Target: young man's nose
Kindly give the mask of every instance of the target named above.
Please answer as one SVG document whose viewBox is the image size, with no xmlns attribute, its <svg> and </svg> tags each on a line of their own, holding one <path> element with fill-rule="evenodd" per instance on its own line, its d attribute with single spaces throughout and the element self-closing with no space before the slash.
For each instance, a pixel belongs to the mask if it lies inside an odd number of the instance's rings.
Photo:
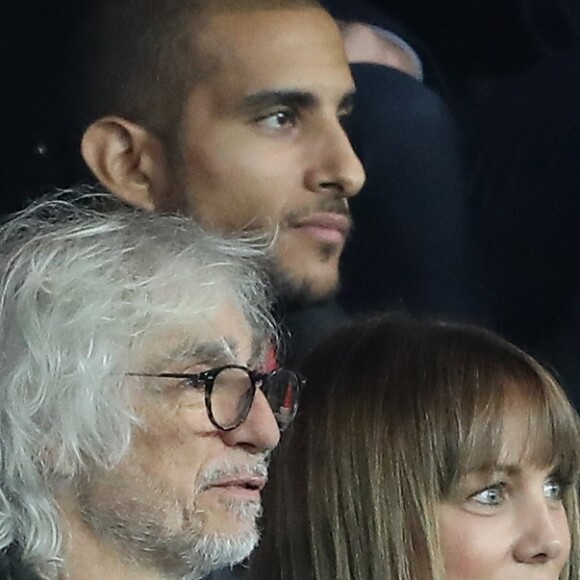
<svg viewBox="0 0 580 580">
<path fill-rule="evenodd" d="M 308 153 L 309 169 L 306 174 L 307 188 L 319 193 L 332 195 L 338 197 L 351 197 L 357 194 L 364 184 L 366 176 L 361 162 L 354 151 L 343 127 L 337 119 L 327 123 L 323 131 L 319 131 L 313 139 L 313 147 Z"/>
<path fill-rule="evenodd" d="M 222 438 L 228 445 L 235 446 L 242 446 L 252 452 L 261 452 L 268 451 L 276 447 L 279 442 L 280 436 L 280 431 L 272 410 L 263 392 L 257 388 L 253 403 L 246 420 L 238 427 L 231 431 L 221 433 Z"/>
</svg>

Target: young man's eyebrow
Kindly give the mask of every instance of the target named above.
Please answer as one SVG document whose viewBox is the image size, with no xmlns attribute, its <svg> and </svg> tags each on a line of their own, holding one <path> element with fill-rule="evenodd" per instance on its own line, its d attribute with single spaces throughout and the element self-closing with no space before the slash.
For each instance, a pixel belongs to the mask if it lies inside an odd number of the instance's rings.
<svg viewBox="0 0 580 580">
<path fill-rule="evenodd" d="M 266 90 L 244 96 L 241 107 L 249 109 L 256 109 L 280 106 L 287 106 L 301 108 L 306 108 L 314 106 L 318 103 L 317 97 L 311 93 L 297 90 Z"/>
</svg>

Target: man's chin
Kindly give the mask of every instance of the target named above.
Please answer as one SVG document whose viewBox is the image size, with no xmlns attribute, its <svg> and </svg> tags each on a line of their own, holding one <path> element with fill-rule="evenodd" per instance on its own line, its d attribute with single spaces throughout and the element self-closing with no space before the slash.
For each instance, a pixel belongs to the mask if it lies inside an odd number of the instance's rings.
<svg viewBox="0 0 580 580">
<path fill-rule="evenodd" d="M 243 520 L 239 518 L 227 517 L 217 517 L 210 520 L 204 527 L 204 534 L 213 535 L 220 537 L 227 537 L 234 541 L 254 535 L 258 536 L 257 525 L 255 520 Z"/>
<path fill-rule="evenodd" d="M 277 299 L 289 310 L 311 306 L 326 302 L 332 299 L 337 294 L 337 286 L 328 286 L 322 287 L 311 283 L 309 280 L 293 281 L 285 281 L 281 285 L 278 281 L 273 283 Z"/>
<path fill-rule="evenodd" d="M 337 294 L 339 287 L 339 263 L 342 247 L 335 244 L 328 244 L 312 243 L 311 240 L 289 235 L 281 236 L 268 260 L 268 273 L 277 298 L 290 308 L 307 306 L 330 300 Z"/>
<path fill-rule="evenodd" d="M 223 552 L 222 562 L 226 565 L 233 565 L 247 558 L 259 542 L 259 533 L 257 523 L 257 518 L 247 514 L 234 513 L 230 511 L 215 511 L 206 518 L 203 528 L 203 542 L 213 545 L 214 550 Z"/>
<path fill-rule="evenodd" d="M 339 284 L 338 268 L 333 268 L 328 264 L 322 264 L 318 272 L 312 273 L 298 273 L 294 271 L 284 270 L 277 267 L 271 268 L 270 275 L 272 284 L 277 298 L 288 307 L 303 307 L 331 300 L 338 292 Z"/>
<path fill-rule="evenodd" d="M 198 513 L 202 514 L 204 532 L 211 533 L 235 536 L 247 534 L 256 530 L 256 523 L 261 514 L 262 510 L 261 505 L 259 501 L 249 501 L 238 498 L 226 497 L 214 497 L 210 498 L 205 498 L 197 504 Z"/>
</svg>

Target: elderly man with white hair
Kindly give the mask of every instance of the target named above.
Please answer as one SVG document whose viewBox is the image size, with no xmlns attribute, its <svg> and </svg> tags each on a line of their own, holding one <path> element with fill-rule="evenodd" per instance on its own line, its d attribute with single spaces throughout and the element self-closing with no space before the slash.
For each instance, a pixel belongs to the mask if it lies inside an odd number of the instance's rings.
<svg viewBox="0 0 580 580">
<path fill-rule="evenodd" d="M 57 197 L 45 200 L 7 222 L 0 230 L 0 526 L 0 575 L 3 579 L 90 580 L 196 579 L 246 558 L 258 539 L 256 521 L 261 508 L 260 493 L 266 481 L 269 452 L 278 444 L 280 430 L 293 419 L 301 378 L 286 369 L 264 370 L 264 358 L 276 335 L 269 314 L 268 290 L 259 273 L 262 251 L 246 242 L 218 238 L 204 233 L 184 217 L 151 215 L 135 210 L 101 211 Z"/>
</svg>

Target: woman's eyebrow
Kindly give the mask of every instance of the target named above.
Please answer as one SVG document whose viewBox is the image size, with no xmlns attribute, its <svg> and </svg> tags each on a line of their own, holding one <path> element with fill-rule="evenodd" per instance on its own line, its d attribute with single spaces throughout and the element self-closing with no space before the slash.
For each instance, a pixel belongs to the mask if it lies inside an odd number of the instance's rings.
<svg viewBox="0 0 580 580">
<path fill-rule="evenodd" d="M 499 475 L 503 475 L 511 477 L 518 476 L 522 471 L 522 465 L 511 463 L 493 463 L 491 464 L 469 467 L 460 478 L 470 478 L 487 477 Z"/>
<path fill-rule="evenodd" d="M 489 470 L 485 469 L 485 472 L 489 471 L 490 474 L 504 474 L 510 476 L 516 476 L 522 472 L 522 468 L 521 464 L 511 463 L 497 463 L 490 466 Z"/>
</svg>

